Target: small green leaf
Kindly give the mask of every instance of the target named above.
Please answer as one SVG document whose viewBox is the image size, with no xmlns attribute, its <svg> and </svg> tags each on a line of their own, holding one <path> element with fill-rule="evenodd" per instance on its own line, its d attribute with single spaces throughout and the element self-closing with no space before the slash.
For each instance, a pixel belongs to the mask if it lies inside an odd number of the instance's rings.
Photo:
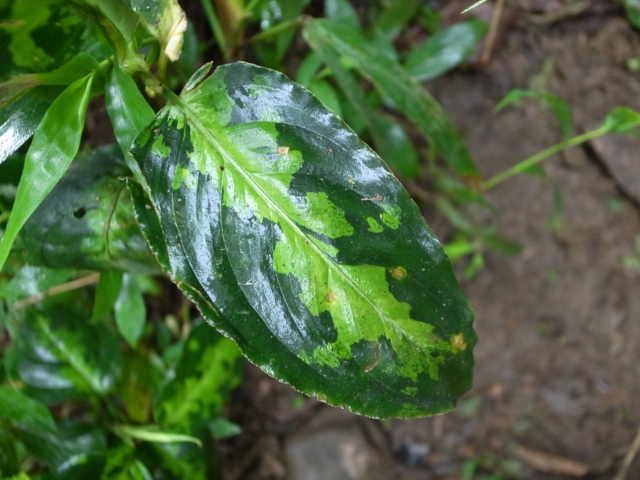
<svg viewBox="0 0 640 480">
<path fill-rule="evenodd" d="M 313 19 L 305 23 L 304 35 L 313 50 L 327 52 L 323 59 L 328 63 L 333 49 L 335 57 L 346 56 L 353 65 L 355 69 L 371 80 L 382 95 L 390 99 L 396 108 L 410 119 L 426 137 L 431 140 L 447 162 L 458 174 L 471 177 L 479 176 L 479 172 L 473 161 L 460 136 L 448 119 L 441 106 L 406 72 L 404 68 L 391 58 L 379 54 L 379 51 L 356 31 L 337 24 L 332 24 L 324 20 Z"/>
<path fill-rule="evenodd" d="M 239 384 L 242 374 L 239 350 L 233 342 L 223 337 L 204 322 L 200 322 L 191 331 L 178 365 L 175 378 L 166 387 L 159 397 L 154 410 L 154 416 L 162 428 L 181 433 L 195 432 L 198 428 L 220 415 L 226 399 L 231 390 Z"/>
<path fill-rule="evenodd" d="M 143 426 L 121 425 L 116 425 L 112 428 L 116 434 L 125 438 L 137 439 L 154 443 L 177 443 L 186 442 L 193 443 L 201 447 L 203 443 L 197 438 L 189 435 L 179 434 L 168 432 L 164 432 L 160 430 L 155 426 Z"/>
<path fill-rule="evenodd" d="M 210 322 L 236 342 L 243 352 L 262 369 L 308 394 L 367 415 L 409 417 L 443 412 L 454 407 L 457 398 L 470 387 L 475 335 L 471 326 L 473 316 L 443 251 L 411 199 L 380 158 L 306 90 L 277 72 L 243 63 L 220 66 L 213 75 L 160 112 L 136 140 L 133 153 L 147 182 L 139 186 L 131 185 L 138 221 L 161 265 Z"/>
<path fill-rule="evenodd" d="M 421 44 L 411 50 L 405 62 L 404 66 L 410 75 L 421 81 L 427 81 L 442 75 L 460 64 L 472 54 L 487 29 L 486 23 L 477 20 L 465 22 L 460 22 L 441 30 Z"/>
<path fill-rule="evenodd" d="M 640 0 L 624 0 L 624 4 L 626 15 L 629 21 L 634 28 L 640 29 Z"/>
<path fill-rule="evenodd" d="M 0 385 L 0 419 L 11 422 L 21 429 L 26 429 L 34 432 L 56 434 L 56 427 L 52 416 L 47 407 L 41 403 L 30 398 L 12 387 Z"/>
<path fill-rule="evenodd" d="M 92 320 L 100 320 L 109 314 L 113 308 L 120 293 L 122 285 L 122 279 L 123 275 L 121 272 L 113 271 L 105 271 L 100 273 L 100 278 L 96 288 L 96 292 L 92 315 Z"/>
<path fill-rule="evenodd" d="M 3 237 L 0 241 L 0 270 L 1 270 L 17 235 L 24 224 L 38 206 L 64 174 L 78 150 L 83 127 L 85 114 L 93 79 L 93 74 L 74 82 L 53 102 L 37 129 L 26 157 L 24 170 L 18 189 L 12 212 Z"/>
<path fill-rule="evenodd" d="M 561 130 L 563 139 L 569 139 L 573 134 L 573 118 L 570 108 L 566 102 L 555 95 L 545 92 L 534 90 L 529 90 L 513 89 L 501 100 L 495 108 L 497 111 L 509 105 L 516 104 L 523 98 L 534 98 L 548 105 L 552 110 L 558 120 Z"/>
<path fill-rule="evenodd" d="M 609 133 L 638 133 L 637 130 L 640 125 L 640 114 L 626 107 L 616 107 L 607 115 L 601 128 L 605 130 Z"/>
<path fill-rule="evenodd" d="M 117 63 L 112 66 L 105 85 L 105 98 L 107 111 L 113 127 L 116 138 L 130 167 L 134 167 L 133 171 L 137 170 L 135 163 L 130 161 L 129 151 L 133 141 L 140 131 L 154 119 L 154 112 L 142 95 L 133 79 L 121 70 Z"/>
<path fill-rule="evenodd" d="M 100 480 L 152 480 L 152 477 L 145 465 L 136 458 L 135 449 L 126 445 L 121 445 L 118 447 L 110 450 L 107 457 L 108 459 Z"/>
<path fill-rule="evenodd" d="M 130 273 L 124 273 L 122 281 L 122 287 L 115 303 L 114 307 L 116 323 L 119 331 L 130 345 L 135 348 L 142 333 L 146 318 L 146 309 L 140 288 L 134 275 Z"/>
</svg>

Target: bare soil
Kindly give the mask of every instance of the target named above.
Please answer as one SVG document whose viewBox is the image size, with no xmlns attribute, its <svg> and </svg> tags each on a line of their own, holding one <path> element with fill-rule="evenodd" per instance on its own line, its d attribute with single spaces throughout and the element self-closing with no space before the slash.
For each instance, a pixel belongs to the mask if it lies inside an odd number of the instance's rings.
<svg viewBox="0 0 640 480">
<path fill-rule="evenodd" d="M 460 479 L 463 469 L 478 465 L 474 479 L 492 473 L 504 479 L 612 479 L 617 473 L 640 425 L 640 272 L 624 266 L 625 258 L 640 257 L 634 245 L 640 233 L 640 214 L 627 185 L 622 185 L 628 175 L 612 175 L 618 158 L 640 157 L 640 143 L 609 141 L 606 148 L 595 144 L 575 148 L 546 161 L 544 168 L 561 193 L 563 201 L 562 219 L 550 227 L 554 193 L 548 178 L 521 175 L 488 192 L 488 198 L 498 208 L 502 235 L 523 244 L 523 252 L 514 258 L 488 252 L 485 266 L 473 280 L 461 282 L 476 313 L 477 344 L 474 386 L 453 412 L 439 417 L 381 422 L 355 416 L 306 398 L 247 365 L 246 381 L 234 394 L 230 415 L 244 432 L 220 445 L 225 479 Z M 611 109 L 621 104 L 640 111 L 640 76 L 627 70 L 627 59 L 640 57 L 640 33 L 631 28 L 616 3 L 596 2 L 579 13 L 555 17 L 532 17 L 560 11 L 572 2 L 523 0 L 509 3 L 510 26 L 500 38 L 489 65 L 473 71 L 455 72 L 427 85 L 457 125 L 486 178 L 560 140 L 559 126 L 550 111 L 534 103 L 494 113 L 496 105 L 511 88 L 543 88 L 570 103 L 578 133 L 598 125 Z M 636 458 L 625 479 L 640 479 L 640 459 Z M 450 232 L 434 217 L 435 232 L 446 239 Z M 629 179 L 640 172 L 640 162 L 630 167 Z"/>
</svg>

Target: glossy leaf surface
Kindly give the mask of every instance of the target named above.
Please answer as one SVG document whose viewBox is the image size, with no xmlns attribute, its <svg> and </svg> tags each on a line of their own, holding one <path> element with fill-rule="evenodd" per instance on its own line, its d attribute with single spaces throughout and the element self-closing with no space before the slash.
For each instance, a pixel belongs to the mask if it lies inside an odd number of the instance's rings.
<svg viewBox="0 0 640 480">
<path fill-rule="evenodd" d="M 486 24 L 477 20 L 457 23 L 438 32 L 423 43 L 413 49 L 406 60 L 404 65 L 410 75 L 421 81 L 431 80 L 458 66 L 472 54 L 487 28 Z"/>
<path fill-rule="evenodd" d="M 18 99 L 11 104 L 0 109 L 0 163 L 3 162 L 32 136 L 45 114 L 47 110 L 55 98 L 60 92 L 57 88 L 45 87 L 39 87 Z"/>
<path fill-rule="evenodd" d="M 407 116 L 426 137 L 431 140 L 447 162 L 458 174 L 465 176 L 479 176 L 479 172 L 461 138 L 436 100 L 392 58 L 380 54 L 379 48 L 369 42 L 358 32 L 342 25 L 329 23 L 325 20 L 312 19 L 306 22 L 304 31 L 305 39 L 316 52 L 327 51 L 325 60 L 332 54 L 338 58 L 342 56 L 346 57 L 357 71 L 371 80 L 382 95 L 392 101 L 395 108 Z"/>
<path fill-rule="evenodd" d="M 134 185 L 132 191 L 138 220 L 160 264 L 187 295 L 197 303 L 206 319 L 232 338 L 252 361 L 275 377 L 335 405 L 373 416 L 414 416 L 446 412 L 470 386 L 476 336 L 472 329 L 472 312 L 453 275 L 449 261 L 412 200 L 379 157 L 306 90 L 277 72 L 242 63 L 219 67 L 211 77 L 182 96 L 178 104 L 164 108 L 138 138 L 133 153 L 146 180 L 143 191 Z"/>
<path fill-rule="evenodd" d="M 112 146 L 94 150 L 89 154 L 81 154 L 61 180 L 25 224 L 21 237 L 29 263 L 59 268 L 71 267 L 101 270 L 117 269 L 151 273 L 157 272 L 155 263 L 134 217 L 129 194 L 121 177 L 128 174 L 119 149 Z"/>
<path fill-rule="evenodd" d="M 16 342 L 16 363 L 15 368 L 29 395 L 49 403 L 54 403 L 73 398 L 85 398 L 97 395 L 104 395 L 112 388 L 119 374 L 121 357 L 120 344 L 114 331 L 103 324 L 87 325 L 85 320 L 67 307 L 62 315 L 46 316 L 32 312 L 28 321 L 19 326 Z"/>
<path fill-rule="evenodd" d="M 62 177 L 76 154 L 78 150 L 84 123 L 84 118 L 94 75 L 89 75 L 71 84 L 51 105 L 37 129 L 25 160 L 25 164 L 11 215 L 3 237 L 0 241 L 0 270 L 1 270 L 16 236 L 26 221 Z"/>
</svg>

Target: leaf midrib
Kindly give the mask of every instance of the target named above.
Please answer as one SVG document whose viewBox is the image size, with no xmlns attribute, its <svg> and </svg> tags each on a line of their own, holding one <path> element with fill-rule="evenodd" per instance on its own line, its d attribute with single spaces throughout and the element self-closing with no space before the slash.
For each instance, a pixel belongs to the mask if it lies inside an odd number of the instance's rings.
<svg viewBox="0 0 640 480">
<path fill-rule="evenodd" d="M 196 114 L 189 107 L 187 103 L 181 97 L 179 106 L 189 118 L 191 123 L 216 147 L 223 157 L 225 161 L 232 166 L 239 176 L 243 178 L 260 197 L 302 238 L 306 240 L 306 244 L 319 256 L 324 259 L 324 263 L 348 283 L 374 309 L 385 322 L 401 334 L 406 340 L 412 337 L 401 328 L 375 303 L 365 294 L 357 283 L 353 282 L 351 278 L 340 268 L 338 263 L 328 258 L 328 256 L 317 247 L 289 216 L 284 213 L 277 203 L 273 201 L 269 195 L 252 179 L 250 173 L 245 171 L 233 157 L 233 155 L 223 146 L 223 142 L 216 137 L 215 133 L 206 128 L 198 119 Z M 291 123 L 290 125 L 297 128 L 299 126 Z M 242 124 L 249 125 L 254 122 Z"/>
</svg>

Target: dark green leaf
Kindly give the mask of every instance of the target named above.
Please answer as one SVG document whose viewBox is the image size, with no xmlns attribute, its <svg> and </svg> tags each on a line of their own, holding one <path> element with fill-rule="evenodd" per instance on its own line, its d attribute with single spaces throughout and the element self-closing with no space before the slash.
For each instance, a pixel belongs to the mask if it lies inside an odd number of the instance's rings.
<svg viewBox="0 0 640 480">
<path fill-rule="evenodd" d="M 624 0 L 624 5 L 626 14 L 629 21 L 634 28 L 640 29 L 640 0 Z"/>
<path fill-rule="evenodd" d="M 306 86 L 313 94 L 338 116 L 342 117 L 342 109 L 339 97 L 331 84 L 323 80 L 317 80 L 313 79 Z"/>
<path fill-rule="evenodd" d="M 99 479 L 105 467 L 106 460 L 106 456 L 88 453 L 82 453 L 69 458 L 68 461 L 62 464 L 52 472 L 43 477 L 46 480 L 76 480 Z"/>
<path fill-rule="evenodd" d="M 376 150 L 381 156 L 397 173 L 406 178 L 415 178 L 418 174 L 418 156 L 413 144 L 402 127 L 397 120 L 378 112 L 374 112 L 372 120 L 376 124 L 374 141 L 376 146 Z"/>
<path fill-rule="evenodd" d="M 459 65 L 474 52 L 475 48 L 487 29 L 486 23 L 477 20 L 457 23 L 438 32 L 423 43 L 411 50 L 404 64 L 406 70 L 415 78 L 421 81 L 431 80 L 443 74 Z"/>
<path fill-rule="evenodd" d="M 123 445 L 109 451 L 108 459 L 100 480 L 151 480 L 152 476 L 142 462 L 135 457 L 135 450 L 131 447 Z"/>
<path fill-rule="evenodd" d="M 141 130 L 153 120 L 154 112 L 141 94 L 133 79 L 121 70 L 118 65 L 114 64 L 107 79 L 105 86 L 105 95 L 106 107 L 118 142 L 132 171 L 136 171 L 135 162 L 128 161 L 128 154 L 134 139 Z"/>
<path fill-rule="evenodd" d="M 376 20 L 374 25 L 378 31 L 382 32 L 388 39 L 395 39 L 400 32 L 402 28 L 415 14 L 421 3 L 419 0 L 396 0 L 386 4 L 383 11 Z"/>
<path fill-rule="evenodd" d="M 7 475 L 10 475 L 17 472 L 20 465 L 17 449 L 18 447 L 16 439 L 11 431 L 0 423 L 0 478 L 5 479 Z"/>
<path fill-rule="evenodd" d="M 123 275 L 121 272 L 113 271 L 105 271 L 100 273 L 100 278 L 96 290 L 95 300 L 92 315 L 92 319 L 99 320 L 105 317 L 110 313 L 116 302 L 122 286 L 122 279 Z"/>
<path fill-rule="evenodd" d="M 56 427 L 53 419 L 47 407 L 41 403 L 30 398 L 12 387 L 0 385 L 0 419 L 11 422 L 19 428 L 39 433 L 48 433 L 56 435 Z"/>
<path fill-rule="evenodd" d="M 356 11 L 348 0 L 325 0 L 325 16 L 332 22 L 339 23 L 353 29 L 360 30 L 360 20 Z"/>
<path fill-rule="evenodd" d="M 36 131 L 25 161 L 25 165 L 10 218 L 3 237 L 0 241 L 0 271 L 4 264 L 13 243 L 23 225 L 64 174 L 77 152 L 84 124 L 84 118 L 93 79 L 93 74 L 73 83 L 53 102 Z"/>
<path fill-rule="evenodd" d="M 229 392 L 238 385 L 241 379 L 240 351 L 232 341 L 223 337 L 204 322 L 200 322 L 191 331 L 178 365 L 175 379 L 170 382 L 161 394 L 154 409 L 154 416 L 161 427 L 168 430 L 183 433 L 197 432 L 200 427 L 219 415 Z"/>
<path fill-rule="evenodd" d="M 415 416 L 442 412 L 453 408 L 457 398 L 470 387 L 475 337 L 472 327 L 472 312 L 454 277 L 448 259 L 408 195 L 381 160 L 332 113 L 305 90 L 277 72 L 241 63 L 219 67 L 211 77 L 181 97 L 180 103 L 163 109 L 137 140 L 133 153 L 148 183 L 144 185 L 147 197 L 134 186 L 133 197 L 140 224 L 161 265 L 218 329 L 233 337 L 245 354 L 268 373 L 330 403 L 373 416 Z"/>
<path fill-rule="evenodd" d="M 130 345 L 135 348 L 142 333 L 146 318 L 146 309 L 143 297 L 135 276 L 130 273 L 125 273 L 123 277 L 122 286 L 114 307 L 116 323 L 119 331 Z"/>
<path fill-rule="evenodd" d="M 97 395 L 104 395 L 112 388 L 119 374 L 121 357 L 121 348 L 115 333 L 104 324 L 89 324 L 66 309 L 63 313 L 53 312 L 48 318 L 36 313 L 30 322 L 19 326 L 19 335 L 15 340 L 17 349 L 16 368 L 20 379 L 25 385 L 30 396 L 48 403 L 55 403 L 72 398 L 85 398 Z"/>
<path fill-rule="evenodd" d="M 173 480 L 177 479 L 200 480 L 205 480 L 218 477 L 207 471 L 207 464 L 210 460 L 212 450 L 206 450 L 191 443 L 181 443 L 165 444 L 142 442 L 136 450 L 137 457 L 141 459 L 152 473 L 155 480 Z"/>
<path fill-rule="evenodd" d="M 304 33 L 309 44 L 316 51 L 327 51 L 325 62 L 330 56 L 330 50 L 334 50 L 334 55 L 347 57 L 357 70 L 373 82 L 382 95 L 392 100 L 398 110 L 404 114 L 431 140 L 447 162 L 458 174 L 465 176 L 479 176 L 479 172 L 456 130 L 450 123 L 440 105 L 394 60 L 379 53 L 377 49 L 370 44 L 356 31 L 337 24 L 331 24 L 324 20 L 313 20 L 306 22 Z"/>
<path fill-rule="evenodd" d="M 47 110 L 60 92 L 59 88 L 45 87 L 39 87 L 26 94 L 9 105 L 0 109 L 0 163 L 3 162 L 32 136 L 45 114 Z"/>
<path fill-rule="evenodd" d="M 309 4 L 310 0 L 262 0 L 255 9 L 259 15 L 260 26 L 263 31 L 276 27 L 297 17 L 302 13 L 305 7 Z M 281 66 L 283 59 L 289 50 L 295 34 L 295 30 L 288 30 L 277 35 L 273 41 L 265 41 L 257 45 L 255 49 L 263 64 L 272 67 Z"/>
<path fill-rule="evenodd" d="M 119 149 L 112 145 L 80 155 L 51 193 L 37 209 L 25 226 L 21 236 L 22 243 L 26 249 L 28 261 L 33 264 L 55 267 L 71 267 L 101 270 L 133 270 L 139 272 L 156 273 L 155 263 L 133 215 L 130 197 L 121 178 L 128 174 Z"/>
<path fill-rule="evenodd" d="M 107 451 L 105 434 L 98 428 L 76 423 L 68 423 L 59 425 L 57 434 L 42 432 L 20 431 L 19 436 L 29 453 L 35 457 L 41 463 L 55 469 L 60 468 L 64 465 L 73 464 L 77 458 L 89 454 L 97 454 L 104 455 Z"/>
</svg>

